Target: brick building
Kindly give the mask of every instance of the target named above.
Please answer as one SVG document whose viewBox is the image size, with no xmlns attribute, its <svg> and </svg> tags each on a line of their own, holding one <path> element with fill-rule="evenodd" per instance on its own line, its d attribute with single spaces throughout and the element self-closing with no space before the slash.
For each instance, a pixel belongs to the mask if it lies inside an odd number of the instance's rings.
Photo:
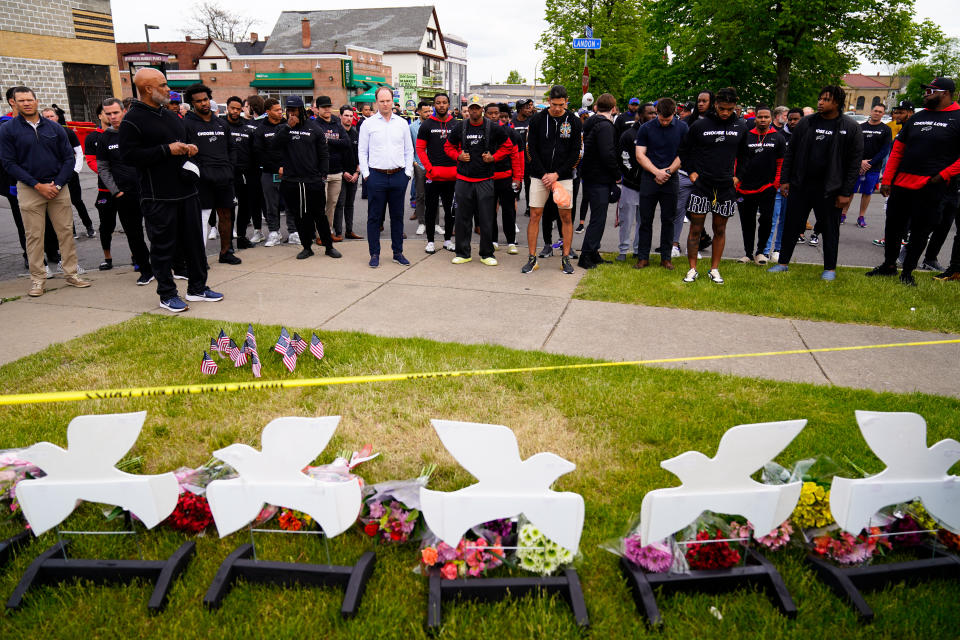
<svg viewBox="0 0 960 640">
<path fill-rule="evenodd" d="M 89 121 L 93 119 L 96 106 L 103 98 L 120 94 L 120 81 L 110 4 L 109 0 L 49 0 L 43 3 L 8 0 L 0 13 L 0 85 L 5 89 L 14 85 L 25 85 L 33 89 L 42 105 L 56 104 L 65 110 L 68 120 Z"/>
</svg>

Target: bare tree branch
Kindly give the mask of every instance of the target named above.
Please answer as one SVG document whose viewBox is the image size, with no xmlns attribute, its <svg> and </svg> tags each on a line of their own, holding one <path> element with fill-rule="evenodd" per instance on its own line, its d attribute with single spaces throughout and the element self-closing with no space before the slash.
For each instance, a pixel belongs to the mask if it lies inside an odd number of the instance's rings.
<svg viewBox="0 0 960 640">
<path fill-rule="evenodd" d="M 245 39 L 250 30 L 257 22 L 254 18 L 233 12 L 225 8 L 215 0 L 208 0 L 194 7 L 193 11 L 186 26 L 181 29 L 184 34 L 196 37 L 207 37 L 228 42 L 237 42 Z"/>
</svg>

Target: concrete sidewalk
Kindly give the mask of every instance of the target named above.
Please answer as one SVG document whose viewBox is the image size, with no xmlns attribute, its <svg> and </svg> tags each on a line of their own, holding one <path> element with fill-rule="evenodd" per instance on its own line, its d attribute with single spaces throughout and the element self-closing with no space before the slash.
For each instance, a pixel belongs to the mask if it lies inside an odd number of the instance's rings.
<svg viewBox="0 0 960 640">
<path fill-rule="evenodd" d="M 324 330 L 356 330 L 384 336 L 424 338 L 465 343 L 493 343 L 519 349 L 536 350 L 610 360 L 632 360 L 760 352 L 945 339 L 959 336 L 861 325 L 849 325 L 577 300 L 570 298 L 583 272 L 563 276 L 558 258 L 541 260 L 541 268 L 529 276 L 519 273 L 526 256 L 498 253 L 499 267 L 485 267 L 477 261 L 459 266 L 450 264 L 450 252 L 407 254 L 414 264 L 405 268 L 388 261 L 378 269 L 368 269 L 365 241 L 339 244 L 345 258 L 336 261 L 321 254 L 302 262 L 294 259 L 298 247 L 283 246 L 242 251 L 243 264 L 234 268 L 211 261 L 209 285 L 226 295 L 220 303 L 193 303 L 184 316 L 239 322 L 268 323 Z M 154 286 L 134 287 L 135 273 L 128 267 L 88 274 L 94 286 L 83 290 L 68 288 L 60 277 L 48 281 L 48 293 L 34 300 L 25 296 L 28 283 L 24 278 L 0 282 L 0 297 L 22 296 L 0 306 L 0 317 L 5 333 L 0 363 L 10 362 L 48 346 L 148 312 L 167 314 L 159 308 Z M 666 365 L 746 376 L 898 392 L 918 391 L 960 397 L 956 378 L 960 344 L 678 363 Z M 435 369 L 445 369 L 442 352 L 437 352 Z"/>
</svg>

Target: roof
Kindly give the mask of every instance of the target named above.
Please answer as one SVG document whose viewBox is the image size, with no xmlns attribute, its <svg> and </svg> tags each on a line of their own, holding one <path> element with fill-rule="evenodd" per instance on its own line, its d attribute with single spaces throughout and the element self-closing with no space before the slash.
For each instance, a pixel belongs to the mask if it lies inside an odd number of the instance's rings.
<svg viewBox="0 0 960 640">
<path fill-rule="evenodd" d="M 262 53 L 267 54 L 345 53 L 345 45 L 371 46 L 386 53 L 395 52 L 414 52 L 420 49 L 429 22 L 435 11 L 432 6 L 414 6 L 364 9 L 340 9 L 320 11 L 282 11 Z M 309 18 L 311 33 L 311 48 L 303 49 L 301 20 Z"/>
<path fill-rule="evenodd" d="M 238 56 L 253 55 L 257 55 L 263 52 L 266 42 L 262 41 L 252 42 L 243 42 L 233 43 L 217 40 L 212 41 L 223 53 L 227 59 L 233 59 Z"/>
<path fill-rule="evenodd" d="M 861 74 L 845 74 L 843 77 L 843 84 L 848 87 L 863 89 L 889 89 L 890 87 L 883 82 L 871 77 Z"/>
</svg>

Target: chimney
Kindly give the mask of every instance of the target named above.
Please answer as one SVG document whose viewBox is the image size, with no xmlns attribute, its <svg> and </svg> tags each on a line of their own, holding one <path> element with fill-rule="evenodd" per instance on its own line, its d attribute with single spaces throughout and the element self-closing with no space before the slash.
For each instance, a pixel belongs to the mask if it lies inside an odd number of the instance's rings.
<svg viewBox="0 0 960 640">
<path fill-rule="evenodd" d="M 185 39 L 186 42 L 190 42 L 191 40 L 191 36 L 186 34 Z"/>
<path fill-rule="evenodd" d="M 254 32 L 250 32 L 250 42 L 253 43 L 257 43 L 258 41 L 258 33 Z"/>
<path fill-rule="evenodd" d="M 303 18 L 301 22 L 302 48 L 306 49 L 310 49 L 311 45 L 311 41 L 310 22 L 308 18 Z"/>
</svg>

